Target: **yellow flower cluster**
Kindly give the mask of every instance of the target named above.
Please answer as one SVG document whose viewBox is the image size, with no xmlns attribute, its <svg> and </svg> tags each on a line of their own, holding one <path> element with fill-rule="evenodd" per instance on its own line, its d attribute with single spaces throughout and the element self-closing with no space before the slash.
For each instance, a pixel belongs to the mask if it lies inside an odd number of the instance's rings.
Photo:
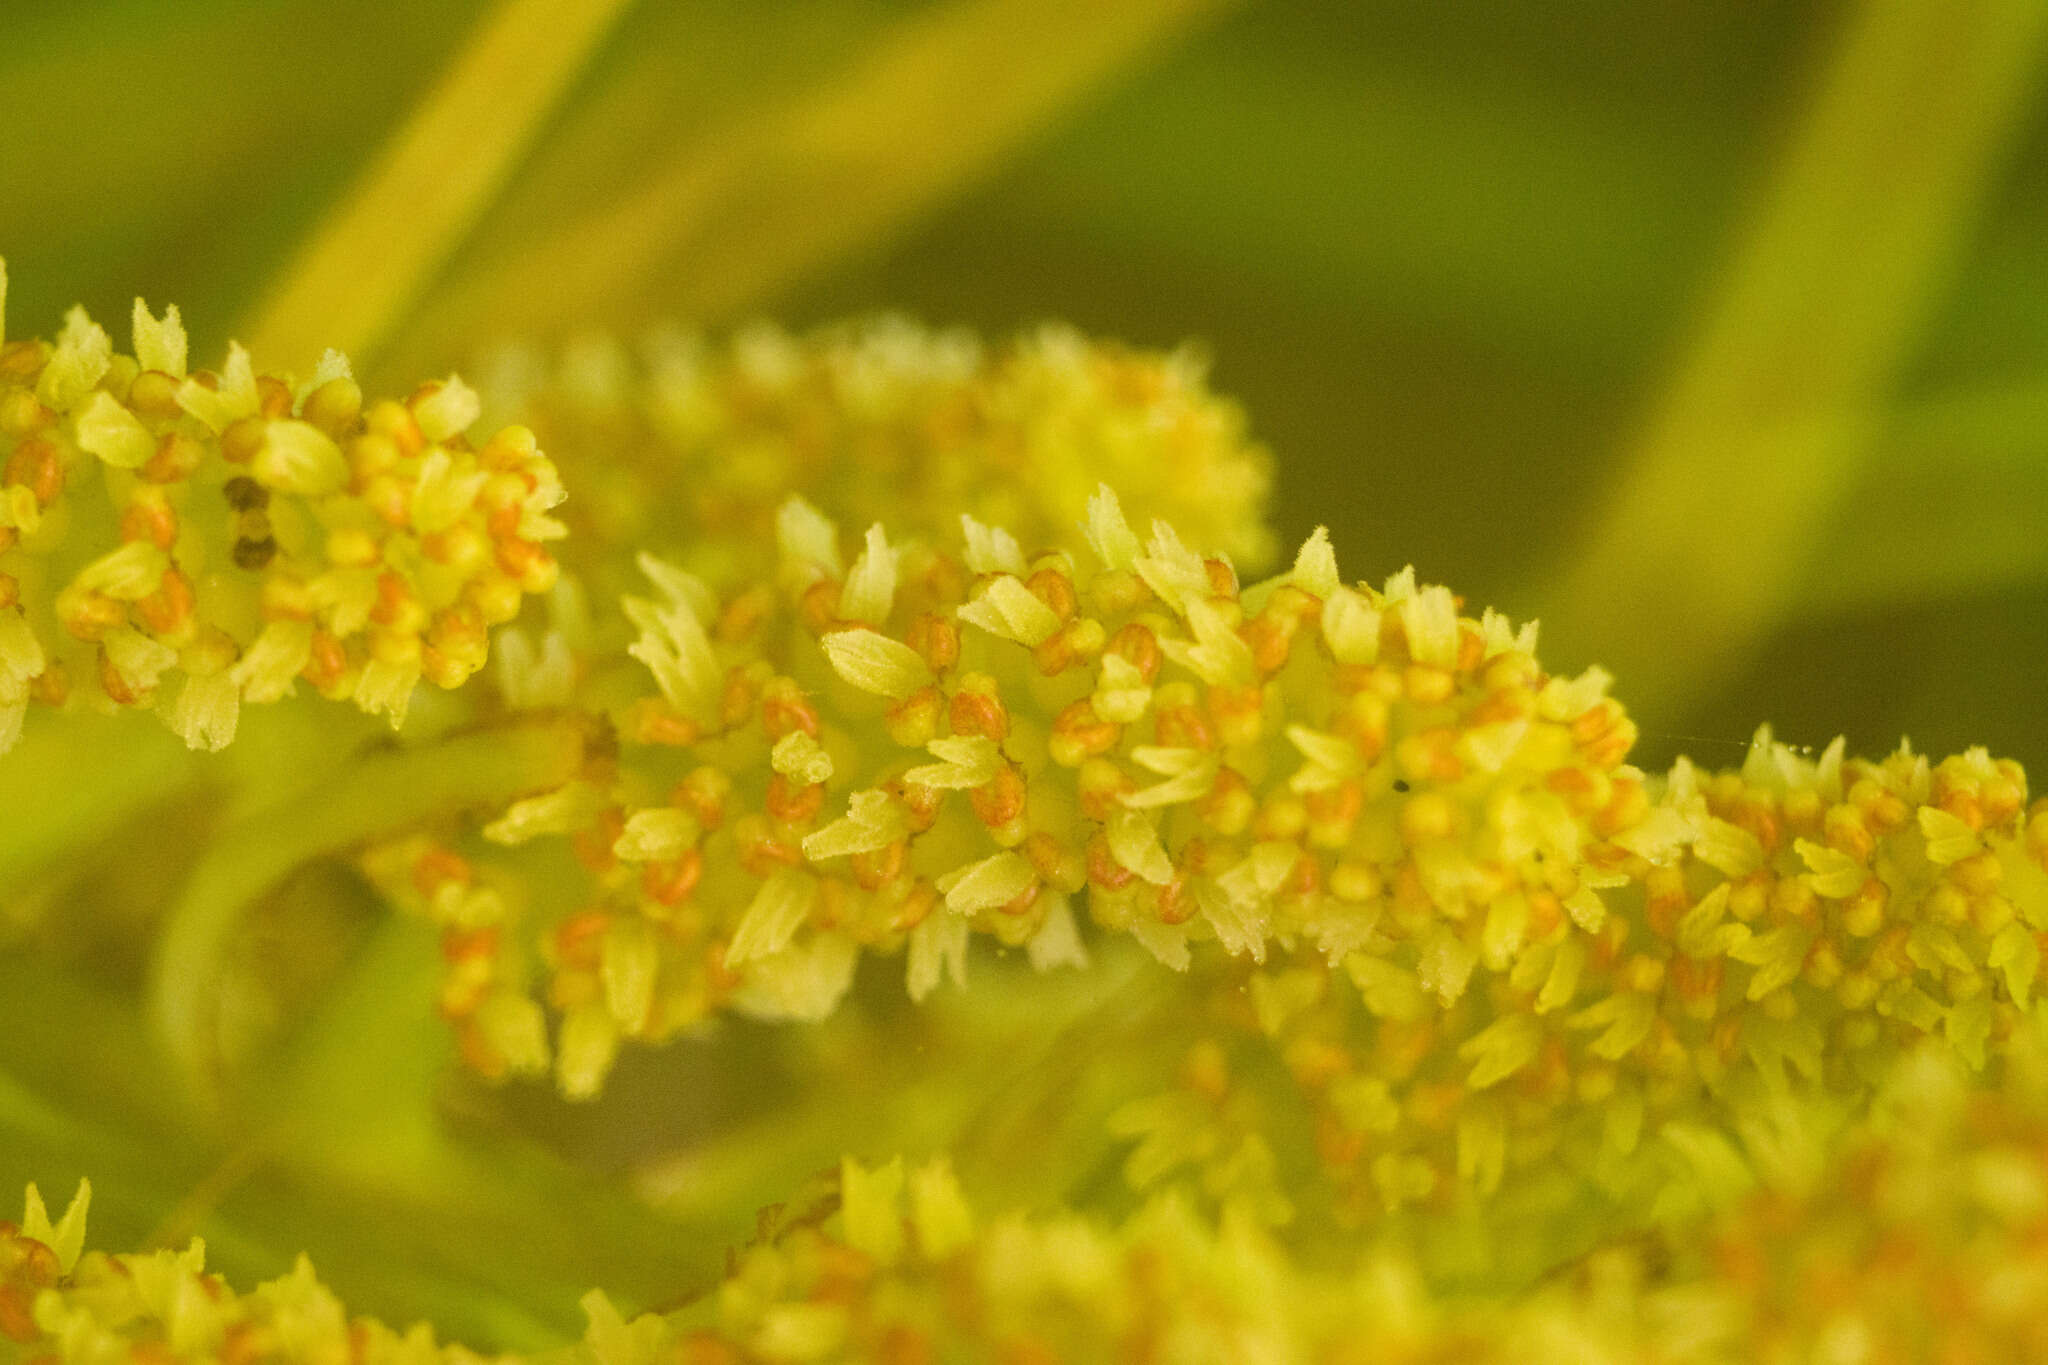
<svg viewBox="0 0 2048 1365">
<path fill-rule="evenodd" d="M 508 350 L 487 363 L 484 386 L 494 410 L 531 426 L 568 471 L 577 498 L 564 512 L 575 533 L 565 553 L 596 593 L 627 591 L 631 565 L 616 547 L 652 550 L 721 587 L 759 580 L 772 568 L 776 516 L 788 496 L 799 495 L 856 530 L 880 521 L 895 535 L 943 531 L 965 513 L 1010 530 L 1026 546 L 1069 547 L 1097 483 L 1108 482 L 1142 515 L 1165 517 L 1194 542 L 1263 569 L 1275 548 L 1264 514 L 1272 457 L 1248 438 L 1242 409 L 1208 391 L 1198 354 L 1139 351 L 1089 340 L 1068 328 L 1050 325 L 992 352 L 968 331 L 928 329 L 902 318 L 880 317 L 797 337 L 762 323 L 719 343 L 668 331 L 632 349 L 610 339 L 585 339 L 550 363 L 530 351 Z"/>
<path fill-rule="evenodd" d="M 1686 822 L 1649 802 L 1641 775 L 1620 766 L 1634 733 L 1595 671 L 1573 681 L 1545 677 L 1532 656 L 1533 636 L 1494 614 L 1462 619 L 1450 592 L 1398 574 L 1382 592 L 1345 586 L 1320 532 L 1280 577 L 1243 589 L 1228 559 L 1197 555 L 1162 521 L 1141 541 L 1106 488 L 1088 506 L 1087 551 L 1026 554 L 1010 534 L 966 517 L 953 544 L 892 543 L 877 526 L 849 565 L 833 525 L 801 500 L 783 505 L 774 575 L 721 595 L 695 576 L 643 555 L 656 595 L 626 599 L 633 673 L 596 676 L 579 694 L 605 736 L 575 782 L 515 803 L 460 847 L 416 836 L 370 857 L 379 884 L 444 924 L 451 971 L 443 1005 L 487 1073 L 544 1063 L 540 1013 L 518 994 L 528 951 L 505 926 L 526 914 L 540 918 L 550 1003 L 565 1015 L 556 1067 L 569 1094 L 594 1093 L 620 1036 L 659 1040 L 727 1005 L 772 1018 L 822 1018 L 848 987 L 859 949 L 906 950 L 913 997 L 964 973 L 971 934 L 1025 948 L 1038 966 L 1086 961 L 1073 904 L 1180 970 L 1202 942 L 1261 961 L 1274 941 L 1309 944 L 1337 963 L 1393 936 L 1417 949 L 1420 988 L 1448 1005 L 1480 963 L 1501 971 L 1603 909 L 1598 890 L 1644 859 L 1674 857 Z M 573 855 L 510 862 L 487 851 L 551 838 Z"/>
<path fill-rule="evenodd" d="M 1839 741 L 1813 762 L 1762 734 L 1741 771 L 1702 776 L 1683 760 L 1659 786 L 1658 801 L 1692 830 L 1674 861 L 1631 860 L 1591 915 L 1533 936 L 1515 961 L 1487 961 L 1455 1000 L 1431 991 L 1425 944 L 1385 942 L 1333 964 L 1310 953 L 1224 975 L 1216 986 L 1229 1027 L 1192 1056 L 1180 1091 L 1126 1111 L 1124 1126 L 1148 1145 L 1133 1170 L 1153 1179 L 1179 1155 L 1212 1171 L 1236 1149 L 1226 1108 L 1231 1062 L 1247 1035 L 1264 1038 L 1318 1113 L 1317 1147 L 1349 1221 L 1417 1199 L 1441 1203 L 1464 1188 L 1491 1194 L 1509 1171 L 1559 1166 L 1615 1197 L 1651 1201 L 1743 1173 L 1746 1162 L 1726 1134 L 1777 1096 L 1804 1089 L 1857 1105 L 1907 1046 L 1932 1034 L 1975 1069 L 2027 1025 L 2048 929 L 2048 801 L 2027 808 L 2023 772 L 1978 750 L 1933 764 L 1905 749 L 1880 763 L 1845 758 Z"/>
<path fill-rule="evenodd" d="M 733 1254 L 718 1285 L 675 1313 L 625 1318 L 600 1291 L 586 1295 L 583 1340 L 530 1359 L 565 1365 L 796 1365 L 805 1362 L 1140 1360 L 1328 1365 L 1574 1360 L 1596 1365 L 1712 1365 L 1731 1361 L 2024 1361 L 2048 1354 L 2048 1101 L 2036 1057 L 2022 1057 L 2001 1092 L 1976 1090 L 1949 1059 L 1923 1051 L 1907 1058 L 1887 1085 L 1875 1120 L 1846 1144 L 1846 1158 L 1802 1171 L 1797 1160 L 1685 1241 L 1640 1240 L 1597 1252 L 1524 1295 L 1460 1299 L 1433 1292 L 1408 1259 L 1385 1249 L 1323 1268 L 1302 1264 L 1249 1221 L 1208 1222 L 1175 1198 L 1153 1199 L 1119 1227 L 1080 1214 L 978 1216 L 946 1163 L 865 1165 L 851 1159 L 765 1214 L 759 1240 Z M 0 1225 L 0 1363 L 50 1356 L 86 1362 L 288 1359 L 429 1362 L 479 1359 L 460 1347 L 438 1347 L 423 1326 L 400 1336 L 372 1320 L 350 1319 L 302 1259 L 292 1273 L 242 1295 L 203 1270 L 203 1249 L 118 1256 L 83 1252 L 84 1193 L 54 1226 L 32 1188 L 23 1225 Z"/>
<path fill-rule="evenodd" d="M 242 702 L 274 702 L 303 678 L 321 693 L 401 721 L 417 681 L 455 688 L 485 663 L 489 631 L 554 582 L 556 567 L 544 544 L 565 529 L 548 514 L 563 490 L 529 431 L 510 427 L 474 447 L 466 437 L 480 403 L 458 379 L 423 386 L 406 400 L 366 404 L 343 359 L 331 352 L 305 384 L 258 371 L 238 345 L 218 371 L 187 369 L 187 339 L 175 307 L 159 318 L 136 301 L 132 355 L 117 353 L 105 330 L 74 309 L 56 341 L 0 339 L 0 754 L 13 745 L 30 704 L 153 708 L 193 748 L 220 748 L 233 738 Z M 5 271 L 0 264 L 0 321 L 4 321 Z"/>
</svg>

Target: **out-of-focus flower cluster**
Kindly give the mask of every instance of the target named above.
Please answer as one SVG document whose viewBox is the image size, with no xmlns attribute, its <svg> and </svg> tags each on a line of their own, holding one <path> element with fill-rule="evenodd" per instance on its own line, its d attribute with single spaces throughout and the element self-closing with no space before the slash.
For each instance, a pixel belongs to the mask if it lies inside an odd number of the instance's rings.
<svg viewBox="0 0 2048 1365">
<path fill-rule="evenodd" d="M 1195 545 L 1263 570 L 1277 545 L 1264 514 L 1273 461 L 1249 436 L 1242 409 L 1208 389 L 1202 358 L 1191 349 L 1161 354 L 1091 340 L 1052 324 L 993 351 L 967 330 L 930 330 L 900 317 L 879 317 L 795 337 L 765 322 L 743 329 L 723 344 L 678 331 L 656 332 L 634 347 L 606 337 L 584 338 L 551 359 L 530 348 L 506 348 L 485 361 L 482 384 L 492 414 L 531 426 L 547 449 L 564 451 L 576 496 L 563 512 L 574 533 L 564 552 L 597 594 L 632 589 L 631 549 L 657 553 L 722 589 L 764 578 L 775 566 L 777 517 L 788 497 L 800 496 L 855 532 L 879 522 L 895 537 L 952 531 L 963 513 L 1008 530 L 1027 548 L 1069 547 L 1097 485 L 1107 483 L 1144 517 L 1165 517 Z"/>
<path fill-rule="evenodd" d="M 1566 1359 L 1612 1365 L 1831 1360 L 2023 1360 L 2048 1352 L 2048 1111 L 2034 1056 L 2020 1062 L 2029 1074 L 1998 1092 L 1977 1090 L 1950 1058 L 1920 1051 L 1888 1081 L 1878 1119 L 1847 1142 L 1844 1156 L 1803 1180 L 1787 1174 L 1711 1219 L 1702 1236 L 1672 1243 L 1656 1237 L 1607 1249 L 1510 1302 L 1445 1297 L 1392 1251 L 1337 1269 L 1304 1266 L 1253 1221 L 1210 1222 L 1173 1197 L 1154 1199 L 1119 1226 L 1078 1214 L 977 1214 L 946 1163 L 865 1165 L 852 1160 L 763 1215 L 762 1236 L 732 1257 L 719 1286 L 679 1312 L 625 1318 L 601 1292 L 585 1296 L 585 1339 L 534 1359 L 581 1365 L 783 1365 L 794 1362 L 1141 1360 L 1329 1365 Z M 203 1269 L 203 1248 L 123 1255 L 83 1252 L 85 1193 L 54 1226 L 32 1188 L 23 1225 L 0 1225 L 0 1362 L 44 1357 L 103 1362 L 286 1358 L 385 1361 L 477 1360 L 473 1353 L 347 1315 L 302 1259 L 291 1274 L 241 1294 Z"/>
</svg>

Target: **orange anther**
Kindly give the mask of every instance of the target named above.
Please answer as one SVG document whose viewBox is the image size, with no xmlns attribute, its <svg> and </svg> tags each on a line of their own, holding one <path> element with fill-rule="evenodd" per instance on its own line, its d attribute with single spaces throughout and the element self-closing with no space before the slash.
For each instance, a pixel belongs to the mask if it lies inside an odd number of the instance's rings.
<svg viewBox="0 0 2048 1365">
<path fill-rule="evenodd" d="M 646 896 L 666 906 L 675 906 L 690 896 L 701 879 L 704 863 L 702 850 L 692 847 L 671 860 L 651 862 L 643 866 L 641 876 L 641 889 Z"/>
<path fill-rule="evenodd" d="M 444 959 L 451 963 L 494 958 L 500 943 L 499 926 L 484 926 L 476 929 L 447 928 L 443 931 L 440 941 L 440 950 Z"/>
<path fill-rule="evenodd" d="M 118 526 L 123 542 L 146 541 L 163 550 L 169 550 L 177 537 L 178 519 L 171 506 L 159 496 L 146 498 L 138 497 L 123 510 Z"/>
<path fill-rule="evenodd" d="M 612 914 L 600 909 L 590 909 L 571 914 L 557 925 L 552 936 L 554 959 L 559 966 L 594 971 L 600 963 L 604 937 L 612 921 Z"/>
<path fill-rule="evenodd" d="M 722 827 L 726 816 L 726 806 L 732 790 L 731 778 L 719 768 L 704 766 L 694 770 L 677 783 L 670 793 L 670 803 L 691 815 L 702 829 L 709 831 Z"/>
<path fill-rule="evenodd" d="M 147 694 L 131 687 L 102 648 L 98 655 L 98 670 L 102 689 L 109 699 L 120 705 L 135 705 Z"/>
<path fill-rule="evenodd" d="M 679 713 L 662 698 L 642 698 L 628 708 L 623 719 L 622 732 L 631 743 L 680 747 L 695 743 L 702 733 L 697 724 Z"/>
<path fill-rule="evenodd" d="M 1154 743 L 1162 747 L 1210 750 L 1216 747 L 1215 733 L 1202 712 L 1193 705 L 1161 705 L 1155 710 Z"/>
<path fill-rule="evenodd" d="M 1014 765 L 1006 764 L 988 782 L 970 792 L 970 802 L 977 817 L 992 829 L 999 829 L 1022 816 L 1026 803 L 1026 789 L 1023 777 Z"/>
<path fill-rule="evenodd" d="M 18 445 L 8 459 L 0 482 L 26 487 L 40 505 L 47 507 L 62 491 L 65 479 L 61 453 L 56 445 L 46 437 L 37 436 L 25 440 Z"/>
<path fill-rule="evenodd" d="M 799 616 L 811 633 L 821 635 L 840 623 L 839 610 L 842 590 L 840 583 L 827 579 L 820 579 L 803 592 L 800 601 Z"/>
<path fill-rule="evenodd" d="M 104 637 L 107 632 L 125 623 L 128 614 L 121 603 L 102 594 L 91 593 L 77 604 L 75 610 L 61 622 L 68 633 L 81 640 L 96 641 Z"/>
<path fill-rule="evenodd" d="M 308 661 L 301 674 L 318 688 L 330 687 L 349 667 L 346 649 L 338 639 L 326 631 L 316 629 L 313 633 Z"/>
<path fill-rule="evenodd" d="M 1025 586 L 1059 617 L 1062 623 L 1072 621 L 1078 610 L 1078 598 L 1070 577 L 1060 568 L 1048 566 L 1034 572 L 1027 578 Z"/>
<path fill-rule="evenodd" d="M 1110 848 L 1105 836 L 1098 833 L 1090 840 L 1087 850 L 1086 870 L 1089 884 L 1107 890 L 1120 890 L 1135 880 L 1136 874 L 1117 860 Z"/>
<path fill-rule="evenodd" d="M 720 722 L 726 729 L 737 728 L 749 719 L 759 698 L 760 689 L 757 680 L 737 665 L 728 672 L 721 691 L 720 704 Z"/>
<path fill-rule="evenodd" d="M 774 614 L 776 607 L 773 591 L 766 586 L 757 584 L 737 594 L 722 608 L 712 631 L 715 638 L 721 642 L 734 643 L 748 639 Z"/>
<path fill-rule="evenodd" d="M 993 679 L 977 676 L 962 681 L 961 689 L 952 697 L 949 709 L 949 722 L 954 733 L 963 736 L 982 735 L 999 745 L 1007 738 L 1009 726 L 1008 712 L 995 690 Z"/>
<path fill-rule="evenodd" d="M 799 730 L 815 739 L 819 733 L 819 717 L 815 707 L 807 700 L 795 682 L 787 678 L 777 678 L 768 684 L 763 693 L 761 723 L 768 739 L 773 742 Z"/>
<path fill-rule="evenodd" d="M 426 442 L 411 411 L 402 404 L 386 399 L 374 404 L 364 416 L 369 431 L 387 437 L 393 442 L 404 457 L 416 457 L 424 450 Z"/>
<path fill-rule="evenodd" d="M 954 667 L 958 660 L 960 643 L 958 629 L 952 621 L 930 613 L 923 613 L 912 620 L 906 632 L 905 643 L 920 656 L 935 674 L 942 674 Z"/>
<path fill-rule="evenodd" d="M 1105 652 L 1117 654 L 1135 667 L 1148 686 L 1156 680 L 1163 656 L 1155 633 L 1143 624 L 1132 622 L 1120 628 L 1107 645 Z"/>
<path fill-rule="evenodd" d="M 789 824 L 808 824 L 816 819 L 822 807 L 825 792 L 823 784 L 796 784 L 780 773 L 771 775 L 765 800 L 765 810 L 772 819 Z"/>
<path fill-rule="evenodd" d="M 1198 908 L 1187 873 L 1177 872 L 1168 882 L 1158 888 L 1154 901 L 1156 918 L 1162 923 L 1172 925 L 1183 923 L 1192 918 Z"/>
<path fill-rule="evenodd" d="M 864 890 L 874 891 L 894 881 L 902 874 L 908 859 L 908 840 L 898 839 L 880 849 L 854 854 L 849 859 L 849 870 L 855 884 Z"/>
<path fill-rule="evenodd" d="M 1478 668 L 1485 656 L 1485 640 L 1478 630 L 1470 622 L 1460 623 L 1458 650 L 1454 668 L 1461 672 L 1470 672 Z"/>
<path fill-rule="evenodd" d="M 920 878 L 910 888 L 891 923 L 891 927 L 898 931 L 908 931 L 924 920 L 940 904 L 940 897 L 930 881 Z"/>
<path fill-rule="evenodd" d="M 259 409 L 263 416 L 274 419 L 291 416 L 294 400 L 291 388 L 276 376 L 262 375 L 256 381 Z"/>
<path fill-rule="evenodd" d="M 1097 719 L 1089 698 L 1083 698 L 1067 705 L 1056 717 L 1049 742 L 1049 750 L 1055 762 L 1065 767 L 1074 767 L 1087 758 L 1105 753 L 1116 746 L 1122 727 Z"/>
<path fill-rule="evenodd" d="M 136 614 L 154 635 L 165 637 L 175 634 L 192 619 L 195 607 L 195 596 L 190 580 L 174 567 L 166 571 L 157 590 L 136 603 Z"/>
</svg>

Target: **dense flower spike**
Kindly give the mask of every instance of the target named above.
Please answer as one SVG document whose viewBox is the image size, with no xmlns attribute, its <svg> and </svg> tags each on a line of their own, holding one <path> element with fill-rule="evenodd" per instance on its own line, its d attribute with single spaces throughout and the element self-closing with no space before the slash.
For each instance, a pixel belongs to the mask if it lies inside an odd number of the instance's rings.
<svg viewBox="0 0 2048 1365">
<path fill-rule="evenodd" d="M 1517 1168 L 1565 1166 L 1585 1183 L 1628 1198 L 1675 1200 L 1746 1165 L 1731 1133 L 1775 1098 L 1797 1090 L 1860 1106 L 1905 1048 L 1930 1035 L 1977 1069 L 2037 1012 L 2037 969 L 2048 934 L 2048 802 L 2027 809 L 2023 773 L 1979 749 L 1935 764 L 1904 749 L 1881 763 L 1845 759 L 1839 741 L 1813 762 L 1762 733 L 1742 770 L 1704 777 L 1683 760 L 1657 788 L 1657 801 L 1695 831 L 1675 862 L 1624 864 L 1625 878 L 1602 890 L 1596 916 L 1534 936 L 1514 962 L 1482 962 L 1461 998 L 1445 1010 L 1429 998 L 1425 947 L 1377 942 L 1335 968 L 1309 954 L 1224 977 L 1217 989 L 1249 1005 L 1219 1014 L 1266 1040 L 1319 1112 L 1318 1148 L 1353 1218 L 1462 1187 L 1488 1194 Z M 1194 1104 L 1202 1088 L 1134 1110 L 1134 1131 L 1158 1151 L 1220 1150 L 1213 1104 Z"/>
<path fill-rule="evenodd" d="M 745 329 L 721 345 L 673 334 L 654 337 L 635 351 L 607 339 L 579 342 L 551 365 L 530 352 L 508 351 L 486 367 L 491 411 L 530 425 L 571 474 L 571 562 L 590 573 L 607 547 L 637 547 L 665 555 L 724 589 L 762 576 L 771 566 L 777 510 L 795 493 L 855 529 L 880 521 L 896 536 L 942 534 L 964 513 L 1007 528 L 1028 546 L 1079 548 L 1077 529 L 1097 482 L 1108 481 L 1142 517 L 1163 516 L 1198 543 L 1263 569 L 1274 547 L 1263 513 L 1272 460 L 1247 438 L 1242 410 L 1208 391 L 1197 354 L 1136 351 L 1089 340 L 1068 328 L 1048 326 L 992 353 L 966 331 L 930 331 L 902 318 L 882 317 L 795 337 L 766 324 Z M 610 593 L 627 585 L 600 575 L 591 585 Z"/>
<path fill-rule="evenodd" d="M 174 306 L 160 319 L 136 301 L 132 354 L 118 354 L 106 331 L 74 309 L 55 344 L 30 338 L 0 345 L 0 753 L 13 745 L 29 704 L 152 707 L 193 748 L 219 748 L 233 739 L 241 703 L 276 701 L 303 679 L 320 693 L 402 721 L 417 681 L 455 688 L 485 663 L 489 629 L 515 615 L 526 595 L 548 589 L 557 571 L 544 543 L 564 533 L 549 513 L 563 490 L 529 431 L 511 426 L 475 446 L 465 434 L 477 418 L 478 398 L 458 379 L 423 386 L 406 400 L 366 403 L 343 358 L 331 352 L 305 384 L 258 371 L 238 345 L 218 371 L 188 371 L 186 336 Z"/>
<path fill-rule="evenodd" d="M 570 1093 L 592 1093 L 618 1036 L 661 1038 L 728 1004 L 766 1017 L 817 1018 L 834 1008 L 862 947 L 906 952 L 913 996 L 964 973 L 971 934 L 1026 948 L 1040 966 L 1085 961 L 1076 909 L 1180 970 L 1199 944 L 1262 961 L 1274 942 L 1310 944 L 1334 963 L 1391 934 L 1420 951 L 1421 988 L 1449 1005 L 1479 962 L 1504 971 L 1561 927 L 1602 914 L 1598 893 L 1635 860 L 1673 858 L 1688 827 L 1681 815 L 1649 805 L 1641 775 L 1621 764 L 1634 732 L 1596 671 L 1573 681 L 1546 677 L 1532 656 L 1533 635 L 1495 616 L 1462 619 L 1449 592 L 1398 574 L 1382 592 L 1344 586 L 1321 532 L 1280 577 L 1243 590 L 1228 559 L 1199 557 L 1162 521 L 1141 541 L 1106 488 L 1089 504 L 1088 551 L 1027 555 L 1015 536 L 967 517 L 950 549 L 871 532 L 849 567 L 832 526 L 798 500 L 778 515 L 780 560 L 772 580 L 721 596 L 696 577 L 643 556 L 656 596 L 626 599 L 642 681 L 602 680 L 593 694 L 618 742 L 570 786 L 516 803 L 462 850 L 410 839 L 371 858 L 378 882 L 447 926 L 453 972 L 446 1009 L 478 1031 L 468 1050 L 499 1071 L 534 1056 L 535 1014 L 506 1001 L 522 950 L 499 932 L 509 900 L 473 862 L 489 848 L 567 835 L 587 874 L 540 912 L 551 1003 L 566 1014 L 560 1070 Z"/>
</svg>

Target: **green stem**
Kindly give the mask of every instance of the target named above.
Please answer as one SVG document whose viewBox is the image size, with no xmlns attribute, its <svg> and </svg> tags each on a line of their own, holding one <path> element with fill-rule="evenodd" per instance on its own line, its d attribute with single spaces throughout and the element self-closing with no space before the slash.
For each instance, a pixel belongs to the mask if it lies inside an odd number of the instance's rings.
<svg viewBox="0 0 2048 1365">
<path fill-rule="evenodd" d="M 213 841 L 186 882 L 168 918 L 151 973 L 148 1011 L 156 1033 L 189 1097 L 204 1111 L 218 1111 L 222 1080 L 212 1028 L 212 1007 L 224 957 L 251 902 L 302 864 L 445 811 L 497 802 L 565 781 L 581 757 L 580 738 L 567 724 L 551 722 L 463 734 L 428 746 L 375 753 L 352 765 L 335 784 L 302 794 L 244 820 Z"/>
</svg>

